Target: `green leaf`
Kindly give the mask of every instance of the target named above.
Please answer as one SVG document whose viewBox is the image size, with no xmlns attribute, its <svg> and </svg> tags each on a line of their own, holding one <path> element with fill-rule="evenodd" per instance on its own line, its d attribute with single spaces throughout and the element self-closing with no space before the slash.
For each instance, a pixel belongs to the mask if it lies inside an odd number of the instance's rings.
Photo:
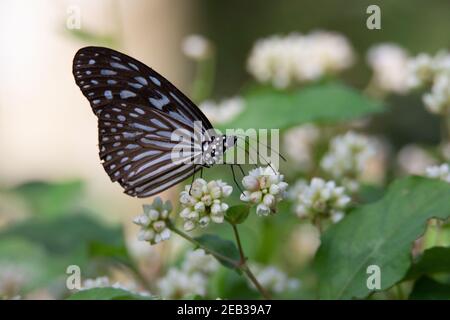
<svg viewBox="0 0 450 320">
<path fill-rule="evenodd" d="M 432 218 L 447 219 L 450 215 L 450 184 L 441 181 L 419 177 L 409 177 L 393 183 L 388 189 L 384 197 L 379 201 L 357 208 L 339 223 L 331 227 L 322 237 L 322 242 L 317 254 L 315 264 L 319 279 L 319 297 L 326 299 L 345 299 L 366 297 L 370 292 L 366 285 L 368 275 L 366 271 L 368 266 L 373 265 L 379 266 L 381 270 L 381 289 L 384 290 L 392 286 L 403 278 L 411 265 L 411 249 L 413 241 L 422 235 L 425 231 L 428 219 Z"/>
<path fill-rule="evenodd" d="M 422 277 L 416 282 L 410 295 L 408 299 L 415 300 L 450 300 L 450 285 L 440 283 L 428 277 Z"/>
<path fill-rule="evenodd" d="M 95 288 L 79 291 L 69 296 L 66 300 L 155 300 L 155 297 L 150 296 L 146 296 L 131 292 L 123 289 L 110 287 L 106 287 L 102 288 Z"/>
<path fill-rule="evenodd" d="M 93 218 L 84 214 L 72 214 L 74 215 L 63 216 L 50 220 L 35 218 L 14 225 L 0 232 L 0 240 L 6 237 L 15 236 L 40 244 L 47 249 L 49 253 L 56 254 L 66 254 L 67 252 L 74 251 L 76 247 L 85 246 L 95 242 L 99 242 L 119 246 L 123 244 L 123 233 L 121 227 L 111 227 L 103 225 Z"/>
<path fill-rule="evenodd" d="M 446 273 L 450 273 L 450 247 L 433 247 L 425 251 L 415 264 L 413 264 L 406 275 L 406 279 L 414 279 L 426 274 L 430 275 L 431 274 L 444 272 Z"/>
<path fill-rule="evenodd" d="M 249 206 L 245 205 L 237 205 L 229 208 L 226 213 L 226 219 L 231 223 L 237 225 L 235 224 L 240 224 L 244 222 L 247 218 L 249 214 Z"/>
<path fill-rule="evenodd" d="M 83 184 L 79 181 L 73 181 L 58 183 L 51 183 L 39 181 L 33 181 L 21 185 L 11 190 L 13 192 L 24 198 L 25 201 L 30 208 L 33 214 L 44 217 L 53 217 L 64 214 L 73 209 L 81 197 L 83 190 Z"/>
<path fill-rule="evenodd" d="M 0 242 L 0 272 L 5 272 L 5 270 L 13 270 L 14 274 L 17 279 L 22 279 L 23 283 L 20 286 L 20 295 L 37 288 L 41 288 L 57 281 L 65 276 L 65 271 L 68 265 L 73 263 L 73 259 L 64 259 L 60 257 L 52 257 L 48 256 L 45 250 L 38 244 L 16 237 L 3 238 Z"/>
<path fill-rule="evenodd" d="M 321 84 L 294 91 L 279 91 L 272 89 L 266 89 L 253 91 L 244 96 L 246 109 L 231 122 L 218 128 L 220 129 L 233 128 L 238 128 L 247 129 L 251 128 L 282 129 L 301 124 L 311 122 L 333 122 L 349 120 L 368 115 L 375 112 L 379 112 L 383 110 L 382 106 L 377 102 L 373 101 L 354 90 L 341 84 Z"/>
<path fill-rule="evenodd" d="M 211 250 L 224 256 L 229 258 L 237 263 L 240 259 L 239 252 L 235 245 L 232 241 L 225 240 L 215 235 L 208 234 L 204 234 L 194 239 L 203 245 Z M 226 259 L 217 258 L 221 264 L 229 268 L 236 268 L 231 262 Z"/>
<path fill-rule="evenodd" d="M 212 293 L 211 296 L 217 296 L 223 299 L 257 299 L 261 296 L 256 289 L 252 289 L 247 278 L 240 275 L 228 269 L 221 269 L 212 276 L 212 284 L 211 289 Z"/>
</svg>

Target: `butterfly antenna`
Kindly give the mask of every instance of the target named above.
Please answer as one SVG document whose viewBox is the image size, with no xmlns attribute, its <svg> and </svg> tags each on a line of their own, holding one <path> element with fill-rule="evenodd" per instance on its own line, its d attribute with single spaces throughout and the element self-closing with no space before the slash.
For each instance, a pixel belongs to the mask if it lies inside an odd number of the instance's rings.
<svg viewBox="0 0 450 320">
<path fill-rule="evenodd" d="M 277 173 L 272 166 L 264 157 L 260 156 L 260 155 L 257 149 L 253 148 L 249 143 L 249 148 L 250 148 L 255 151 L 256 151 L 256 152 L 261 159 L 265 161 L 263 162 L 267 163 L 265 164 L 270 167 L 274 173 L 274 174 L 278 174 Z M 250 155 L 249 156 L 250 158 Z"/>
<path fill-rule="evenodd" d="M 239 187 L 239 183 L 237 182 L 234 170 L 234 166 L 232 163 L 230 166 L 232 172 L 233 178 L 233 180 L 239 190 L 240 190 L 241 194 L 245 194 L 244 193 L 240 186 Z"/>
<path fill-rule="evenodd" d="M 257 137 L 256 139 L 252 139 L 260 144 L 267 148 L 272 152 L 276 153 L 280 158 L 286 162 L 287 162 L 287 160 L 282 154 L 277 151 L 276 151 L 268 145 L 262 142 L 258 141 L 257 141 Z M 250 139 L 252 138 L 249 136 L 242 136 L 237 135 L 237 137 L 240 137 L 244 139 L 247 137 Z"/>
<path fill-rule="evenodd" d="M 246 155 L 247 154 L 249 158 L 253 163 L 254 160 L 250 155 L 247 149 L 241 147 L 237 145 L 236 146 L 236 147 L 244 151 Z M 256 160 L 254 164 L 253 164 L 255 168 L 257 168 L 257 164 L 256 166 L 257 161 Z"/>
</svg>

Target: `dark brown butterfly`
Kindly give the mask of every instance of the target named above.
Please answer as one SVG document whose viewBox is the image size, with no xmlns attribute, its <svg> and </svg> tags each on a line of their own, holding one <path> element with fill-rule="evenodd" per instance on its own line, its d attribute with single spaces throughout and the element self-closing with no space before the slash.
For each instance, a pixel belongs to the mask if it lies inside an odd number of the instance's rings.
<svg viewBox="0 0 450 320">
<path fill-rule="evenodd" d="M 128 195 L 140 197 L 148 197 L 163 191 L 185 179 L 204 167 L 208 167 L 216 163 L 227 149 L 235 144 L 237 137 L 227 137 L 216 132 L 210 122 L 197 106 L 171 83 L 152 69 L 133 58 L 111 49 L 99 47 L 84 47 L 76 53 L 73 63 L 73 74 L 77 84 L 90 103 L 93 111 L 98 118 L 100 157 L 105 169 L 112 181 L 118 181 Z M 181 157 L 175 162 L 173 156 L 174 147 L 181 144 L 191 151 Z M 184 132 L 187 137 L 179 139 L 183 134 L 173 135 L 178 131 Z M 201 140 L 196 139 L 198 133 Z"/>
</svg>

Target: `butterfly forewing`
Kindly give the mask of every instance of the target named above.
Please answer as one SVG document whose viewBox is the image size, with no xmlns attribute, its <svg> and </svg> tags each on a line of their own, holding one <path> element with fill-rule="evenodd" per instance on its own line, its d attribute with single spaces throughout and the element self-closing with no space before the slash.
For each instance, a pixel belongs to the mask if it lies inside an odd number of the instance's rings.
<svg viewBox="0 0 450 320">
<path fill-rule="evenodd" d="M 118 181 L 129 195 L 145 197 L 158 193 L 178 183 L 194 173 L 200 166 L 189 163 L 174 162 L 171 157 L 172 149 L 178 142 L 172 140 L 172 133 L 180 129 L 190 132 L 194 132 L 194 122 L 201 121 L 203 133 L 212 128 L 209 121 L 193 102 L 162 76 L 139 61 L 121 53 L 107 48 L 87 47 L 79 50 L 75 56 L 73 64 L 73 73 L 77 84 L 89 101 L 98 119 L 100 154 L 105 170 L 113 181 Z M 202 153 L 198 146 L 193 148 L 194 153 Z M 183 140 L 187 145 L 192 142 Z"/>
</svg>

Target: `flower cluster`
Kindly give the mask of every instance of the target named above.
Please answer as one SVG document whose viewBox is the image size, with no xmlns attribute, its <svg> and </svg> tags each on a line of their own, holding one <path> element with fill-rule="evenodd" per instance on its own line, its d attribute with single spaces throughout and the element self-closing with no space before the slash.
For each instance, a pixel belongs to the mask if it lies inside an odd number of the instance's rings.
<svg viewBox="0 0 450 320">
<path fill-rule="evenodd" d="M 138 239 L 142 241 L 147 241 L 151 244 L 156 244 L 164 240 L 168 240 L 171 234 L 170 230 L 167 225 L 169 217 L 169 213 L 173 210 L 170 201 L 162 202 L 161 198 L 157 197 L 151 205 L 143 205 L 144 213 L 135 218 L 133 222 L 141 227 L 141 229 L 138 235 Z"/>
<path fill-rule="evenodd" d="M 238 97 L 228 98 L 220 102 L 216 103 L 212 101 L 205 101 L 200 104 L 199 107 L 211 122 L 217 124 L 230 122 L 232 120 L 239 114 L 243 111 L 244 107 L 244 102 L 242 98 Z"/>
<path fill-rule="evenodd" d="M 256 213 L 261 216 L 265 216 L 275 212 L 277 203 L 284 198 L 288 184 L 283 181 L 285 177 L 270 166 L 264 167 L 266 168 L 261 167 L 251 170 L 248 175 L 243 178 L 242 183 L 246 190 L 241 195 L 240 199 L 245 202 L 249 202 L 256 205 Z"/>
<path fill-rule="evenodd" d="M 423 101 L 427 109 L 432 113 L 439 114 L 443 114 L 447 113 L 450 109 L 450 72 L 448 73 L 442 73 L 435 77 L 432 87 L 430 92 L 423 95 Z"/>
<path fill-rule="evenodd" d="M 180 268 L 173 267 L 169 269 L 166 275 L 158 281 L 157 286 L 162 297 L 169 299 L 182 298 L 188 295 L 196 295 L 205 296 L 207 292 L 207 288 L 208 276 L 217 271 L 219 264 L 212 256 L 205 254 L 204 249 L 198 249 L 191 252 L 187 253 L 186 258 Z"/>
<path fill-rule="evenodd" d="M 96 288 L 105 288 L 109 287 L 119 289 L 143 296 L 150 296 L 150 292 L 143 290 L 139 290 L 134 282 L 130 282 L 126 284 L 124 284 L 117 282 L 112 283 L 108 276 L 96 277 L 98 278 L 88 279 L 84 280 L 82 286 L 80 290 L 86 290 Z"/>
<path fill-rule="evenodd" d="M 288 291 L 296 290 L 300 284 L 299 280 L 293 278 L 289 278 L 285 273 L 278 268 L 274 266 L 263 266 L 256 264 L 252 264 L 250 268 L 254 273 L 258 281 L 265 289 L 278 294 Z"/>
<path fill-rule="evenodd" d="M 431 91 L 423 95 L 423 101 L 426 107 L 431 113 L 442 114 L 446 113 L 450 108 L 450 53 L 442 51 L 433 56 L 423 53 L 411 60 L 408 66 L 409 77 L 408 82 L 410 87 L 426 87 L 431 86 Z"/>
<path fill-rule="evenodd" d="M 223 202 L 225 198 L 229 197 L 233 190 L 231 186 L 220 180 L 213 180 L 208 182 L 200 178 L 194 181 L 192 185 L 186 185 L 185 190 L 180 193 L 180 202 L 183 208 L 179 215 L 184 219 L 184 229 L 187 231 L 193 230 L 197 226 L 205 227 L 212 221 L 216 223 L 223 223 L 225 213 L 229 207 L 227 203 Z"/>
<path fill-rule="evenodd" d="M 443 181 L 450 183 L 450 169 L 448 164 L 442 164 L 435 166 L 431 166 L 427 168 L 426 169 L 425 175 L 428 177 L 442 180 Z"/>
<path fill-rule="evenodd" d="M 376 154 L 376 143 L 367 136 L 350 131 L 343 135 L 337 136 L 331 141 L 329 150 L 324 156 L 321 161 L 321 166 L 323 170 L 330 174 L 333 178 L 341 180 L 346 182 L 347 186 L 351 191 L 355 191 L 359 187 L 355 179 L 358 179 L 365 169 L 369 159 Z"/>
<path fill-rule="evenodd" d="M 367 55 L 367 59 L 368 63 L 374 71 L 373 82 L 377 89 L 379 89 L 385 92 L 405 93 L 408 89 L 407 81 L 408 77 L 407 67 L 409 59 L 407 52 L 396 44 L 386 43 L 384 44 L 379 44 L 370 48 Z"/>
<path fill-rule="evenodd" d="M 197 34 L 193 34 L 188 36 L 183 40 L 182 45 L 182 50 L 185 55 L 190 58 L 197 61 L 203 60 L 209 57 L 211 53 L 212 47 L 210 42 L 204 37 Z"/>
<path fill-rule="evenodd" d="M 354 54 L 350 44 L 346 38 L 338 33 L 321 31 L 317 31 L 306 35 L 296 34 L 292 34 L 285 36 L 274 36 L 257 41 L 253 48 L 248 61 L 248 71 L 259 81 L 265 83 L 270 83 L 276 87 L 280 88 L 284 88 L 296 82 L 298 83 L 315 80 L 320 78 L 327 74 L 334 73 L 347 68 L 353 64 L 354 60 Z"/>
<path fill-rule="evenodd" d="M 297 215 L 301 218 L 308 218 L 312 220 L 318 217 L 329 217 L 333 222 L 337 222 L 343 218 L 344 214 L 344 210 L 351 201 L 350 197 L 346 195 L 344 187 L 337 186 L 334 181 L 326 181 L 320 178 L 313 178 L 309 185 L 304 185 L 302 189 L 300 186 L 295 209 Z"/>
</svg>

